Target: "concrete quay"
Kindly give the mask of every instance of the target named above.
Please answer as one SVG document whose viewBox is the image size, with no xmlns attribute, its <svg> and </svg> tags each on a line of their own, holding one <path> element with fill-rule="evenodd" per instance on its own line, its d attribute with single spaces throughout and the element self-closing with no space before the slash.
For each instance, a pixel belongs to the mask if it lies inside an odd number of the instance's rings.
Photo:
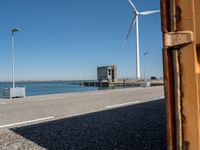
<svg viewBox="0 0 200 150">
<path fill-rule="evenodd" d="M 117 80 L 119 81 L 111 82 L 100 82 L 100 83 L 96 81 L 90 81 L 80 82 L 80 85 L 83 86 L 89 86 L 104 87 L 139 87 L 141 82 L 143 81 L 141 80 Z M 163 80 L 149 80 L 147 81 L 151 83 L 151 86 L 163 86 L 164 84 Z"/>
<path fill-rule="evenodd" d="M 74 93 L 48 95 L 27 97 L 23 99 L 4 100 L 0 100 L 0 150 L 37 149 L 48 149 L 53 150 L 60 149 L 75 150 L 79 149 L 92 150 L 113 149 L 117 150 L 136 149 L 138 150 L 143 149 L 166 149 L 165 132 L 165 109 L 163 97 L 163 89 L 162 85 L 157 87 L 141 88 L 132 88 L 111 90 Z"/>
</svg>

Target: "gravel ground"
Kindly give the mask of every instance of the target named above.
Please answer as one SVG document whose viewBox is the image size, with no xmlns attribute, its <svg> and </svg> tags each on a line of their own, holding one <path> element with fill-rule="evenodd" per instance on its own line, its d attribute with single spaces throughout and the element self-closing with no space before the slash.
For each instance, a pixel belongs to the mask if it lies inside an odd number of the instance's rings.
<svg viewBox="0 0 200 150">
<path fill-rule="evenodd" d="M 0 150 L 39 150 L 43 149 L 54 150 L 166 150 L 165 127 L 165 107 L 164 100 L 158 100 L 156 101 L 148 102 L 130 106 L 97 112 L 84 115 L 77 116 L 44 123 L 17 128 L 10 129 L 11 131 L 7 133 L 0 133 Z"/>
</svg>

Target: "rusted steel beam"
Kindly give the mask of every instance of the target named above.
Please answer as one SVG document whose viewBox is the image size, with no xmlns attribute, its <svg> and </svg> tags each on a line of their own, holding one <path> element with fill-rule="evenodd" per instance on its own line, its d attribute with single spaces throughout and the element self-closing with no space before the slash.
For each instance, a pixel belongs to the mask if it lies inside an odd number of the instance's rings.
<svg viewBox="0 0 200 150">
<path fill-rule="evenodd" d="M 163 60 L 164 66 L 165 88 L 166 101 L 167 121 L 167 133 L 168 149 L 171 150 L 199 150 L 200 148 L 200 45 L 200 0 L 194 0 L 190 1 L 182 0 L 161 0 L 162 23 L 163 41 Z"/>
<path fill-rule="evenodd" d="M 165 94 L 166 112 L 166 118 L 167 126 L 166 124 L 167 130 L 166 128 L 167 138 L 167 145 L 169 150 L 173 150 L 174 149 L 176 144 L 175 141 L 176 134 L 175 127 L 175 106 L 174 99 L 173 94 L 174 96 L 173 80 L 174 82 L 173 75 L 173 70 L 172 65 L 173 67 L 172 54 L 173 56 L 172 52 L 168 51 L 168 49 L 167 48 L 163 48 L 163 61 L 164 71 L 165 89 Z"/>
<path fill-rule="evenodd" d="M 185 1 L 183 0 L 177 0 L 176 2 L 176 6 L 178 14 L 179 19 L 177 22 L 177 30 L 179 31 L 183 31 L 187 30 L 193 32 L 194 36 L 194 42 L 182 48 L 181 47 L 180 56 L 180 64 L 182 69 L 181 76 L 181 80 L 182 84 L 181 88 L 182 94 L 181 98 L 182 102 L 182 114 L 183 122 L 182 120 L 183 132 L 183 148 L 191 150 L 196 149 L 200 150 L 200 135 L 199 122 L 200 116 L 199 111 L 200 113 L 199 107 L 200 109 L 199 102 L 199 96 L 200 92 L 199 87 L 199 66 L 198 57 L 197 46 L 200 42 L 199 40 L 200 38 L 200 34 L 199 36 L 200 30 L 200 10 L 199 12 L 200 6 L 200 0 Z"/>
<path fill-rule="evenodd" d="M 165 47 L 165 43 L 164 43 L 165 39 L 164 34 L 170 32 L 171 30 L 171 24 L 173 24 L 170 16 L 171 16 L 170 11 L 171 10 L 170 5 L 170 1 L 168 0 L 161 0 L 161 18 L 162 22 L 163 42 L 163 46 L 164 44 L 163 50 L 163 62 L 164 74 L 165 88 L 165 92 L 166 112 L 166 118 L 167 126 L 166 124 L 167 130 L 166 128 L 167 138 L 167 142 L 168 150 L 175 150 L 176 144 L 176 138 L 175 119 L 175 110 L 174 91 L 174 79 L 173 60 L 173 51 L 169 50 L 169 48 L 167 47 Z"/>
</svg>

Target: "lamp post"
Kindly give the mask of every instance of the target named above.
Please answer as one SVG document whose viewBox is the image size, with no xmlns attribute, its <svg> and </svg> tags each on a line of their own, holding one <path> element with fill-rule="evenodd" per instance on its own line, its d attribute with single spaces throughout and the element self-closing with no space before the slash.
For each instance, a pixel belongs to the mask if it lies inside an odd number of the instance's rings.
<svg viewBox="0 0 200 150">
<path fill-rule="evenodd" d="M 146 52 L 143 54 L 144 58 L 144 81 L 146 81 L 146 75 L 145 77 L 146 73 L 145 75 L 146 71 L 146 65 L 145 56 L 149 54 L 149 52 Z"/>
<path fill-rule="evenodd" d="M 18 28 L 14 28 L 11 30 L 12 36 L 12 76 L 13 88 L 15 88 L 15 74 L 14 76 L 15 68 L 15 53 L 14 40 L 14 33 L 20 31 L 20 29 Z"/>
<path fill-rule="evenodd" d="M 3 88 L 3 97 L 6 98 L 12 99 L 13 98 L 25 97 L 26 96 L 26 92 L 25 87 L 16 87 L 15 84 L 15 72 L 14 74 L 15 70 L 15 53 L 14 38 L 14 33 L 20 31 L 20 29 L 18 28 L 13 28 L 12 30 L 11 28 L 12 38 L 12 85 L 13 83 L 12 88 Z"/>
</svg>

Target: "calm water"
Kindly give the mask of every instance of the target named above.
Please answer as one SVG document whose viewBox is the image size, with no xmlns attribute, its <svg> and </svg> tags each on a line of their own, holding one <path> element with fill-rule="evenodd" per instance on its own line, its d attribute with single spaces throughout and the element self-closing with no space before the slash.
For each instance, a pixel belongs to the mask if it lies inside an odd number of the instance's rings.
<svg viewBox="0 0 200 150">
<path fill-rule="evenodd" d="M 63 93 L 81 92 L 86 91 L 93 91 L 100 90 L 96 87 L 84 87 L 79 85 L 79 82 L 67 81 L 53 81 L 51 82 L 17 82 L 16 85 L 18 87 L 26 87 L 26 94 L 27 96 L 40 95 L 50 94 Z M 12 83 L 7 83 L 1 82 L 0 85 L 0 89 L 10 87 L 12 87 Z M 0 96 L 2 97 L 2 89 L 0 92 Z"/>
</svg>

